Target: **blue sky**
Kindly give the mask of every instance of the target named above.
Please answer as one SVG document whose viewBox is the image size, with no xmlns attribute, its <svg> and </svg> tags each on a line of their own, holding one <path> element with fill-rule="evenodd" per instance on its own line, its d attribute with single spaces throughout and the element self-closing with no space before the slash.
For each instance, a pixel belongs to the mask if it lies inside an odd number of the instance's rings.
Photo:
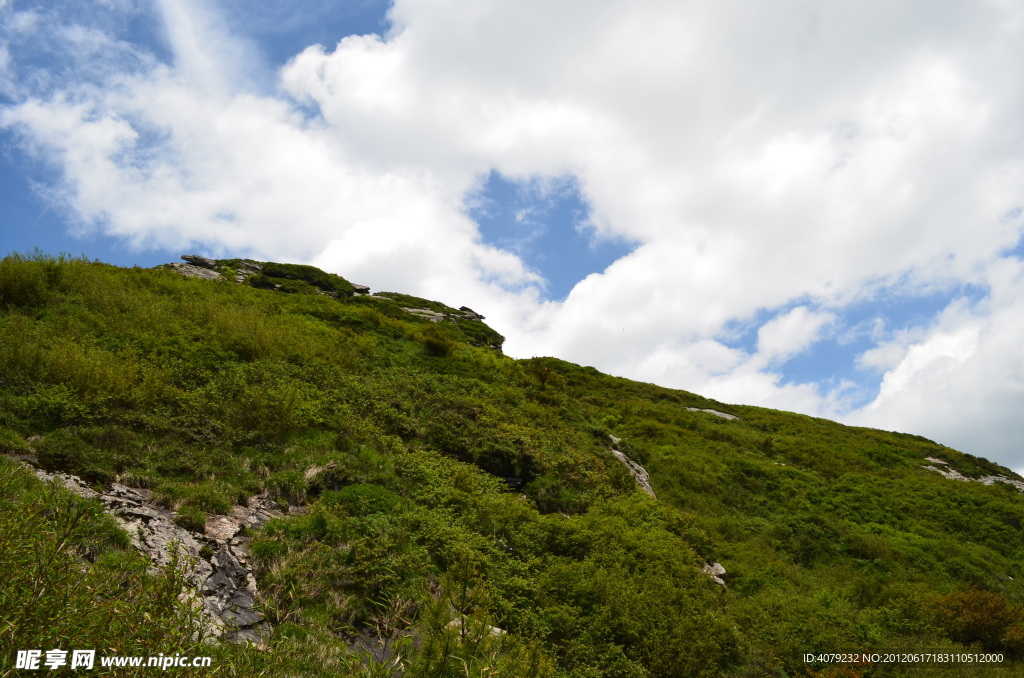
<svg viewBox="0 0 1024 678">
<path fill-rule="evenodd" d="M 379 290 L 398 290 L 477 308 L 507 337 L 511 356 L 554 355 L 620 375 L 693 391 L 728 402 L 759 404 L 924 436 L 1023 469 L 1024 408 L 1024 218 L 1023 13 L 1005 2 L 860 3 L 844 7 L 734 0 L 713 5 L 667 0 L 564 2 L 489 0 L 377 1 L 107 0 L 100 2 L 0 0 L 0 251 L 69 252 L 121 265 L 152 266 L 188 253 L 311 262 Z"/>
</svg>

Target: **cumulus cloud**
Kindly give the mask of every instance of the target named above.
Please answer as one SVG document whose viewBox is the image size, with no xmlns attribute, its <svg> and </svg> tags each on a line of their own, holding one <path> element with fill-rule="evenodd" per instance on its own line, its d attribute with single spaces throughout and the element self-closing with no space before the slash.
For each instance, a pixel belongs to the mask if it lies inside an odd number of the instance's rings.
<svg viewBox="0 0 1024 678">
<path fill-rule="evenodd" d="M 614 372 L 731 400 L 789 408 L 923 433 L 1008 462 L 1022 458 L 1007 442 L 1024 432 L 1013 413 L 1019 381 L 1017 260 L 1006 253 L 1021 239 L 1024 198 L 1022 57 L 1024 22 L 1013 3 L 929 2 L 832 4 L 674 1 L 394 0 L 386 35 L 348 36 L 333 45 L 311 45 L 280 68 L 277 91 L 263 88 L 258 47 L 229 32 L 210 4 L 162 0 L 157 5 L 174 58 L 130 72 L 113 66 L 89 83 L 50 83 L 2 110 L 0 123 L 63 173 L 53 192 L 79 223 L 140 244 L 310 261 L 367 284 L 470 304 L 507 335 L 512 355 L 552 354 Z M 464 204 L 491 170 L 525 181 L 572 175 L 591 209 L 589 224 L 597 233 L 640 243 L 631 253 L 578 283 L 563 303 L 542 301 L 543 283 L 516 255 L 484 243 Z M 850 333 L 843 310 L 898 290 L 910 295 L 969 283 L 992 290 L 985 303 L 953 305 L 929 324 L 879 329 L 858 364 L 883 373 L 879 394 L 867 408 L 851 412 L 845 382 L 791 383 L 782 364 L 827 336 Z M 729 346 L 729 326 L 759 322 L 755 349 Z"/>
<path fill-rule="evenodd" d="M 1024 407 L 1024 354 L 1021 350 L 1021 338 L 1024 334 L 1024 264 L 1018 259 L 1004 259 L 992 265 L 987 272 L 991 293 L 983 302 L 973 307 L 962 301 L 952 303 L 922 336 L 883 349 L 887 354 L 877 363 L 888 366 L 878 395 L 868 406 L 847 416 L 851 422 L 880 428 L 919 431 L 959 449 L 981 453 L 1014 468 L 1020 468 L 1021 441 L 1020 430 L 1015 422 Z"/>
<path fill-rule="evenodd" d="M 817 339 L 823 327 L 834 320 L 835 316 L 830 313 L 816 313 L 803 306 L 798 307 L 777 316 L 760 327 L 758 331 L 758 353 L 769 361 L 785 359 L 803 351 Z"/>
</svg>

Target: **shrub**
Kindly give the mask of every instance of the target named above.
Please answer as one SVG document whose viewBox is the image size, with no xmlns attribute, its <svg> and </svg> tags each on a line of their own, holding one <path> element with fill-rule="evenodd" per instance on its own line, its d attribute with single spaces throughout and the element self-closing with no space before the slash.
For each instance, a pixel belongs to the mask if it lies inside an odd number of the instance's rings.
<svg viewBox="0 0 1024 678">
<path fill-rule="evenodd" d="M 306 500 L 308 486 L 302 473 L 296 470 L 288 470 L 272 474 L 266 481 L 266 487 L 271 497 L 282 499 L 289 504 L 294 505 L 303 504 Z"/>
<path fill-rule="evenodd" d="M 223 515 L 230 513 L 233 505 L 234 492 L 231 487 L 223 483 L 215 481 L 209 481 L 204 483 L 186 488 L 184 492 L 184 506 L 191 506 L 206 512 Z"/>
<path fill-rule="evenodd" d="M 953 592 L 936 598 L 932 605 L 938 624 L 952 640 L 968 645 L 979 642 L 986 650 L 997 651 L 1004 648 L 1004 638 L 1015 645 L 1019 642 L 1020 627 L 1013 628 L 1015 623 L 1024 619 L 1021 608 L 1012 605 L 1001 596 L 994 592 L 973 589 L 963 592 Z"/>
<path fill-rule="evenodd" d="M 337 491 L 330 491 L 323 494 L 321 501 L 324 505 L 341 505 L 350 516 L 364 516 L 377 513 L 393 512 L 403 504 L 401 498 L 385 488 L 371 483 L 363 483 L 345 487 Z"/>
<path fill-rule="evenodd" d="M 185 505 L 179 508 L 177 515 L 174 518 L 174 522 L 178 525 L 190 531 L 200 533 L 205 530 L 206 522 L 206 513 L 197 507 L 189 505 Z"/>
<path fill-rule="evenodd" d="M 113 481 L 115 474 L 111 452 L 90 445 L 73 429 L 61 429 L 47 436 L 36 445 L 37 457 L 41 466 L 48 471 L 61 471 L 77 475 L 91 483 L 108 483 Z"/>
<path fill-rule="evenodd" d="M 51 299 L 53 289 L 60 280 L 62 272 L 62 261 L 40 256 L 12 254 L 0 260 L 0 308 L 21 308 L 25 309 L 36 308 L 44 305 Z"/>
<path fill-rule="evenodd" d="M 434 357 L 444 358 L 450 355 L 454 346 L 454 342 L 447 336 L 435 325 L 424 327 L 420 334 L 420 340 L 423 344 L 428 354 Z"/>
</svg>

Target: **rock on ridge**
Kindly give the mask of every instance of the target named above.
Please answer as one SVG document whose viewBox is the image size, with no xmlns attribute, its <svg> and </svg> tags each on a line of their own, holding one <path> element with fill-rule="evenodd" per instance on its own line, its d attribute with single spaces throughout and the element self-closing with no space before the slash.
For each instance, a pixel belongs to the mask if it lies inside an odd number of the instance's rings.
<svg viewBox="0 0 1024 678">
<path fill-rule="evenodd" d="M 217 269 L 217 264 L 216 260 L 196 255 L 182 255 L 181 259 L 195 266 L 212 270 Z"/>
<path fill-rule="evenodd" d="M 236 283 L 242 283 L 248 278 L 261 272 L 262 270 L 262 265 L 254 261 L 245 259 L 240 261 L 235 268 L 235 277 L 234 279 Z"/>
<path fill-rule="evenodd" d="M 174 262 L 166 265 L 168 267 L 178 273 L 187 277 L 211 280 L 222 280 L 221 275 L 216 271 L 189 263 Z"/>
<path fill-rule="evenodd" d="M 400 307 L 403 311 L 435 323 L 460 318 L 470 320 L 484 320 L 486 317 L 465 306 L 458 308 L 458 312 L 439 312 L 424 308 Z"/>
<path fill-rule="evenodd" d="M 241 284 L 250 278 L 262 273 L 264 266 L 260 263 L 249 259 L 233 260 L 217 260 L 193 254 L 181 255 L 183 262 L 176 262 L 160 265 L 156 267 L 169 269 L 188 277 L 212 280 L 229 280 L 228 275 L 233 270 L 233 282 Z M 349 282 L 353 289 L 352 296 L 361 296 L 370 294 L 370 287 Z M 325 291 L 321 289 L 319 293 L 338 298 L 338 292 Z M 231 269 L 220 261 L 232 261 Z"/>
</svg>

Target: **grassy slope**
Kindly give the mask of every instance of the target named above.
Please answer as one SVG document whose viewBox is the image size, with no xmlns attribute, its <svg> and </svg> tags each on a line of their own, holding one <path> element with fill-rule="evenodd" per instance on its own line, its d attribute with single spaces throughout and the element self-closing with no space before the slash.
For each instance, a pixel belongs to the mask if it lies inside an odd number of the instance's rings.
<svg viewBox="0 0 1024 678">
<path fill-rule="evenodd" d="M 149 488 L 167 506 L 216 514 L 264 488 L 285 502 L 307 502 L 310 514 L 270 523 L 252 542 L 267 613 L 278 628 L 271 651 L 227 651 L 224 666 L 295 675 L 360 675 L 347 649 L 358 636 L 379 650 L 379 676 L 401 661 L 407 675 L 746 676 L 806 674 L 802 653 L 898 649 L 993 650 L 1017 657 L 1023 652 L 1024 498 L 1008 486 L 953 482 L 921 469 L 925 455 L 944 459 L 969 476 L 1010 472 L 918 437 L 850 427 L 789 413 L 716 403 L 695 395 L 612 377 L 555 359 L 510 360 L 488 346 L 501 338 L 479 321 L 432 323 L 400 310 L 412 299 L 283 294 L 225 282 L 190 280 L 168 271 L 118 269 L 105 265 L 37 257 L 0 261 L 0 448 L 102 484 L 116 480 Z M 609 433 L 650 471 L 658 501 L 646 497 L 607 449 Z M 699 566 L 714 559 L 726 566 L 728 590 L 711 584 Z M 740 417 L 732 422 L 686 407 L 714 408 Z M 514 492 L 502 478 L 522 479 Z M 3 503 L 7 519 L 20 509 Z"/>
</svg>

